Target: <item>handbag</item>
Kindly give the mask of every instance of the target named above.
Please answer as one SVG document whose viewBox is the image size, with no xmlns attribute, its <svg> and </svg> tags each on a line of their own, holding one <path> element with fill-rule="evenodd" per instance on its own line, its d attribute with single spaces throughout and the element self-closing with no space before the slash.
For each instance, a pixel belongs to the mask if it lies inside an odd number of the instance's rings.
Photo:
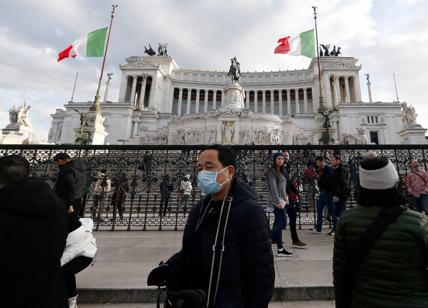
<svg viewBox="0 0 428 308">
<path fill-rule="evenodd" d="M 214 305 L 219 285 L 223 254 L 225 249 L 224 245 L 225 241 L 226 229 L 229 217 L 231 204 L 233 199 L 232 196 L 227 196 L 223 201 L 221 208 L 220 215 L 217 227 L 215 239 L 213 247 L 213 256 L 211 266 L 208 290 L 207 295 L 202 289 L 191 289 L 175 291 L 171 290 L 168 286 L 163 290 L 166 292 L 166 298 L 164 304 L 164 308 L 208 308 Z M 157 304 L 157 308 L 160 308 L 160 302 L 161 292 L 158 297 Z M 201 220 L 203 220 L 204 215 L 203 215 Z"/>
</svg>

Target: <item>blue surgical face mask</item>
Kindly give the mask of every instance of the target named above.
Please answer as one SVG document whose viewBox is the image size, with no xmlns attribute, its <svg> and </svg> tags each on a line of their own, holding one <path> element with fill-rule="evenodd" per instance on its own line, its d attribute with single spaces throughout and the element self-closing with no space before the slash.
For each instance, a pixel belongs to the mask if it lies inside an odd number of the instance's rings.
<svg viewBox="0 0 428 308">
<path fill-rule="evenodd" d="M 220 172 L 203 170 L 199 172 L 197 178 L 198 186 L 202 193 L 202 194 L 207 195 L 211 195 L 215 194 L 220 191 L 221 188 L 228 180 L 220 184 L 216 181 L 218 175 L 222 172 L 228 168 L 226 166 L 225 168 L 219 171 Z"/>
</svg>

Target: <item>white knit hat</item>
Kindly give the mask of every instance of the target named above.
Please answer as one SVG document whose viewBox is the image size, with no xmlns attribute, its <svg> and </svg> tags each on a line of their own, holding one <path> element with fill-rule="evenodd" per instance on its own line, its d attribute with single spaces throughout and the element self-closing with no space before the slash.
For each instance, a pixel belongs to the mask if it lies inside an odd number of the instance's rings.
<svg viewBox="0 0 428 308">
<path fill-rule="evenodd" d="M 396 169 L 390 160 L 388 160 L 388 164 L 381 168 L 372 170 L 367 170 L 359 166 L 359 172 L 360 186 L 367 189 L 376 190 L 388 189 L 393 188 L 398 181 L 399 181 L 399 177 Z"/>
</svg>

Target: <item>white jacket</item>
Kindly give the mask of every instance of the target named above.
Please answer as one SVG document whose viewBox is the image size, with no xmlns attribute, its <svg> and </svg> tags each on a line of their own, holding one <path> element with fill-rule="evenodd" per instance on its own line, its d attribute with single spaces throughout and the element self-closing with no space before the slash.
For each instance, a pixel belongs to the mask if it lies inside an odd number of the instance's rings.
<svg viewBox="0 0 428 308">
<path fill-rule="evenodd" d="M 66 246 L 61 259 L 61 266 L 69 262 L 73 259 L 79 256 L 83 256 L 88 257 L 93 259 L 95 257 L 97 250 L 96 239 L 92 236 L 93 223 L 92 219 L 88 218 L 80 218 L 81 226 L 67 235 Z"/>
</svg>

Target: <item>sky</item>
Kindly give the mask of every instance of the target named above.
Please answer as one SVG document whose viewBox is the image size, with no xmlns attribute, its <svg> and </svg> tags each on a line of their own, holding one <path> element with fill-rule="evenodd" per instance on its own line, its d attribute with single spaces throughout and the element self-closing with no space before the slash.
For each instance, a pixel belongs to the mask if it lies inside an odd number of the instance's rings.
<svg viewBox="0 0 428 308">
<path fill-rule="evenodd" d="M 181 68 L 226 71 L 231 57 L 236 56 L 241 64 L 241 71 L 269 71 L 303 69 L 308 67 L 310 58 L 273 54 L 278 38 L 299 33 L 314 27 L 312 6 L 317 6 L 319 39 L 321 43 L 341 46 L 343 56 L 356 57 L 361 65 L 360 79 L 363 101 L 369 101 L 364 73 L 369 73 L 372 86 L 373 101 L 395 102 L 396 96 L 392 73 L 396 75 L 399 99 L 414 106 L 418 115 L 417 122 L 428 129 L 428 109 L 425 105 L 428 101 L 428 19 L 424 15 L 428 10 L 428 1 L 422 0 L 214 0 L 115 0 L 118 7 L 114 19 L 105 71 L 114 73 L 109 90 L 109 100 L 117 102 L 121 77 L 119 65 L 124 64 L 126 57 L 143 55 L 144 46 L 157 46 L 158 42 L 168 43 L 168 52 Z M 77 39 L 94 30 L 108 26 L 112 2 L 101 0 L 3 0 L 0 12 L 0 129 L 9 123 L 8 110 L 25 102 L 30 105 L 29 120 L 39 140 L 46 140 L 51 123 L 51 115 L 70 100 L 76 73 L 78 77 L 74 101 L 90 101 L 94 99 L 101 66 L 101 58 L 84 58 L 66 59 L 58 63 L 57 54 Z"/>
</svg>

